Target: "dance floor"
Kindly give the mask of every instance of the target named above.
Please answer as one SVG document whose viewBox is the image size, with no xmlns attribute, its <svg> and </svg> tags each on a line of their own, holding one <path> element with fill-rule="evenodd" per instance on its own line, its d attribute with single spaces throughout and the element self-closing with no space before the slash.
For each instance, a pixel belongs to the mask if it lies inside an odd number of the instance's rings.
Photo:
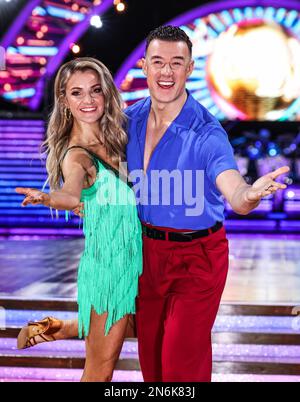
<svg viewBox="0 0 300 402">
<path fill-rule="evenodd" d="M 227 302 L 248 303 L 291 303 L 300 304 L 300 235 L 265 235 L 234 234 L 229 235 L 230 243 L 230 272 L 223 300 Z M 0 297 L 19 297 L 32 299 L 49 298 L 57 298 L 76 299 L 76 279 L 78 262 L 83 248 L 83 239 L 67 240 L 61 240 L 0 241 Z"/>
<path fill-rule="evenodd" d="M 300 235 L 268 235 L 230 234 L 230 272 L 220 311 L 213 332 L 214 382 L 300 382 L 300 317 L 296 315 L 300 310 L 300 266 Z M 20 352 L 16 350 L 16 337 L 20 328 L 29 320 L 37 320 L 50 315 L 63 319 L 76 318 L 76 280 L 78 263 L 83 247 L 83 240 L 77 238 L 61 240 L 46 239 L 11 241 L 3 239 L 0 243 L 0 381 L 79 381 L 84 363 L 84 342 L 76 339 L 40 345 L 32 349 Z M 126 340 L 113 381 L 142 381 L 137 352 L 137 340 Z"/>
</svg>

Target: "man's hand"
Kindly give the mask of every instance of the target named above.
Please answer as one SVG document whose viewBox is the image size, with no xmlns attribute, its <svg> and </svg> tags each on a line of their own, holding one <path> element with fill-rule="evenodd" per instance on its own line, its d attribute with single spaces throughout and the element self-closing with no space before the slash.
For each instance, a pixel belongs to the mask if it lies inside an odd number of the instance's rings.
<svg viewBox="0 0 300 402">
<path fill-rule="evenodd" d="M 23 200 L 22 205 L 24 207 L 30 204 L 34 205 L 38 205 L 40 204 L 49 207 L 50 205 L 50 198 L 49 194 L 47 194 L 38 190 L 30 188 L 23 188 L 19 187 L 15 189 L 17 193 L 25 195 L 25 199 Z"/>
<path fill-rule="evenodd" d="M 284 166 L 271 173 L 264 176 L 259 179 L 251 186 L 248 185 L 238 171 L 234 170 L 226 170 L 217 177 L 217 187 L 230 204 L 233 210 L 240 215 L 247 215 L 258 206 L 262 198 L 275 193 L 276 191 L 285 189 L 287 186 L 275 181 L 277 178 L 289 172 L 290 168 L 288 166 Z"/>
<path fill-rule="evenodd" d="M 252 203 L 259 202 L 263 198 L 267 196 L 275 193 L 279 190 L 282 190 L 287 188 L 286 184 L 282 184 L 274 181 L 279 177 L 289 172 L 290 170 L 289 166 L 285 166 L 280 168 L 273 172 L 259 178 L 245 193 L 245 201 Z"/>
<path fill-rule="evenodd" d="M 73 211 L 73 213 L 81 218 L 84 218 L 84 203 L 80 203 Z"/>
</svg>

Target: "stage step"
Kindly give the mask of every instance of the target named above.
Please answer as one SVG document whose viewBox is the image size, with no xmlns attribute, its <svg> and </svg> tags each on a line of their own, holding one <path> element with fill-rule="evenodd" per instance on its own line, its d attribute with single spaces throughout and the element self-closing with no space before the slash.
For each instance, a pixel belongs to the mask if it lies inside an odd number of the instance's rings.
<svg viewBox="0 0 300 402">
<path fill-rule="evenodd" d="M 54 299 L 32 299 L 34 300 L 20 298 L 8 297 L 0 297 L 0 308 L 7 310 L 14 310 L 53 311 L 76 312 L 78 307 L 75 299 L 64 299 L 60 298 Z M 272 304 L 260 304 L 226 303 L 223 302 L 220 307 L 219 314 L 229 316 L 235 315 L 238 316 L 263 316 L 292 317 L 296 315 L 294 310 L 298 307 L 293 304 L 280 304 L 276 305 Z"/>
<path fill-rule="evenodd" d="M 214 367 L 214 372 L 220 374 L 248 374 L 293 375 L 300 376 L 300 347 L 294 346 L 279 346 L 241 345 L 213 345 Z M 85 346 L 83 341 L 64 341 L 42 344 L 28 350 L 22 351 L 16 350 L 16 339 L 6 339 L 0 341 L 0 366 L 5 367 L 63 368 L 68 369 L 82 369 L 84 366 Z M 137 342 L 127 341 L 124 345 L 117 367 L 118 370 L 136 371 L 140 369 L 138 358 Z"/>
<path fill-rule="evenodd" d="M 231 345 L 229 344 L 252 345 L 300 345 L 300 334 L 277 333 L 265 332 L 258 333 L 252 332 L 216 332 L 216 329 L 213 333 L 213 342 L 216 344 L 224 344 Z M 4 330 L 0 330 L 0 342 L 2 338 L 17 338 L 18 335 L 22 327 L 9 327 Z"/>
<path fill-rule="evenodd" d="M 259 378 L 266 375 L 275 376 L 288 376 L 295 379 L 300 377 L 300 331 L 298 319 L 295 315 L 295 307 L 291 305 L 259 305 L 222 303 L 213 332 L 213 344 L 214 374 L 219 375 L 255 375 Z M 42 344 L 24 351 L 17 351 L 16 346 L 16 338 L 22 325 L 31 320 L 38 320 L 47 316 L 55 316 L 61 319 L 76 319 L 77 304 L 75 300 L 68 299 L 46 300 L 28 300 L 8 298 L 1 298 L 0 303 L 0 329 L 0 370 L 9 367 L 19 368 L 60 369 L 82 369 L 84 365 L 85 342 L 77 339 Z M 139 373 L 138 344 L 137 339 L 131 339 L 126 341 L 117 367 L 119 372 L 130 372 Z"/>
</svg>

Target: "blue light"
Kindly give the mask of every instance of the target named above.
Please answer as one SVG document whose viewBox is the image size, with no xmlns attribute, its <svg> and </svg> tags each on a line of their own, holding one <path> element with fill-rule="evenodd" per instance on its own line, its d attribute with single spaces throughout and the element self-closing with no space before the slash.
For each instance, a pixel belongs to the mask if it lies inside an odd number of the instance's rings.
<svg viewBox="0 0 300 402">
<path fill-rule="evenodd" d="M 193 92 L 193 97 L 197 100 L 201 100 L 205 98 L 210 97 L 210 92 L 208 88 L 205 88 L 200 91 Z"/>
<path fill-rule="evenodd" d="M 277 21 L 281 24 L 283 21 L 286 15 L 287 11 L 285 8 L 280 8 L 277 12 L 275 16 L 276 21 Z"/>
<path fill-rule="evenodd" d="M 268 7 L 266 10 L 265 14 L 265 18 L 270 20 L 273 21 L 274 19 L 274 17 L 276 13 L 276 9 L 273 7 Z"/>
<path fill-rule="evenodd" d="M 194 70 L 194 71 L 191 76 L 190 78 L 195 80 L 196 79 L 202 79 L 206 78 L 206 71 L 204 70 Z"/>
<path fill-rule="evenodd" d="M 216 29 L 219 33 L 223 32 L 226 28 L 224 25 L 215 14 L 211 14 L 209 17 L 210 24 L 212 25 L 214 29 Z"/>
<path fill-rule="evenodd" d="M 39 6 L 37 7 L 33 10 L 34 15 L 45 16 L 47 15 L 47 13 L 45 9 Z"/>
<path fill-rule="evenodd" d="M 202 81 L 199 80 L 195 82 L 188 82 L 186 86 L 188 90 L 194 91 L 192 90 L 197 90 L 205 88 L 207 88 L 207 84 L 206 80 L 202 80 Z"/>
<path fill-rule="evenodd" d="M 219 36 L 218 32 L 217 32 L 210 27 L 208 25 L 207 29 L 209 36 L 213 38 L 217 38 Z"/>
<path fill-rule="evenodd" d="M 142 99 L 149 96 L 150 95 L 149 90 L 150 89 L 146 89 L 144 90 L 140 90 L 131 92 L 123 93 L 122 92 L 122 97 L 125 102 L 129 101 L 133 101 L 138 99 Z"/>
<path fill-rule="evenodd" d="M 145 76 L 142 69 L 132 69 L 128 72 L 128 76 L 130 76 L 136 79 L 137 78 L 141 79 L 142 78 L 146 79 L 145 78 Z"/>
<path fill-rule="evenodd" d="M 11 46 L 7 48 L 7 53 L 12 54 L 17 54 L 18 52 L 18 50 L 14 47 Z"/>
<path fill-rule="evenodd" d="M 259 150 L 256 148 L 252 146 L 251 145 L 248 149 L 249 154 L 250 158 L 255 159 L 259 154 Z"/>
<path fill-rule="evenodd" d="M 35 95 L 35 91 L 36 92 L 34 88 L 27 88 L 29 89 L 24 89 L 16 91 L 14 91 L 6 93 L 3 94 L 3 97 L 8 100 L 12 100 L 22 98 L 29 98 Z"/>
<path fill-rule="evenodd" d="M 85 19 L 85 15 L 81 13 L 63 9 L 52 6 L 48 6 L 47 9 L 48 14 L 52 16 L 53 17 L 65 19 L 77 19 L 78 21 L 82 21 Z"/>
<path fill-rule="evenodd" d="M 276 149 L 273 148 L 269 150 L 269 155 L 272 157 L 276 156 L 278 153 Z"/>
<path fill-rule="evenodd" d="M 17 48 L 20 54 L 28 56 L 53 56 L 57 55 L 58 51 L 58 48 L 56 47 L 35 47 L 25 46 L 21 46 Z"/>
<path fill-rule="evenodd" d="M 300 21 L 298 21 L 293 28 L 293 31 L 298 34 L 300 33 L 297 31 L 300 31 Z"/>
<path fill-rule="evenodd" d="M 264 8 L 262 7 L 257 7 L 254 11 L 255 16 L 259 18 L 263 18 L 264 16 Z"/>
<path fill-rule="evenodd" d="M 244 18 L 244 16 L 241 10 L 242 9 L 237 8 L 233 10 L 234 17 L 236 22 L 239 22 L 243 20 Z"/>
<path fill-rule="evenodd" d="M 221 15 L 223 19 L 227 25 L 228 26 L 230 26 L 234 24 L 234 21 L 229 11 L 226 10 L 226 11 L 221 12 Z"/>
<path fill-rule="evenodd" d="M 246 7 L 244 11 L 245 17 L 248 19 L 253 19 L 254 15 L 253 10 L 251 7 Z"/>
<path fill-rule="evenodd" d="M 287 17 L 284 22 L 284 25 L 288 28 L 290 28 L 298 17 L 298 12 L 294 10 L 290 12 L 289 13 Z"/>
<path fill-rule="evenodd" d="M 208 109 L 214 107 L 215 105 L 214 100 L 213 102 L 212 98 L 206 98 L 202 100 L 201 103 L 204 107 Z M 216 110 L 219 111 L 219 109 Z"/>
<path fill-rule="evenodd" d="M 5 189 L 9 188 L 22 187 L 26 187 L 41 188 L 42 185 L 43 187 L 43 182 L 41 181 L 34 181 L 24 180 L 16 181 L 18 180 L 12 181 L 13 180 L 8 181 L 4 180 L 0 180 L 0 187 L 4 187 Z M 1 190 L 3 193 L 2 189 Z"/>
<path fill-rule="evenodd" d="M 208 107 L 209 110 L 212 115 L 216 116 L 219 112 L 220 111 L 219 109 L 215 104 L 214 102 L 212 107 Z"/>
<path fill-rule="evenodd" d="M 195 26 L 201 31 L 204 31 L 205 32 L 207 28 L 207 26 L 201 18 L 197 19 L 194 22 Z"/>
<path fill-rule="evenodd" d="M 220 111 L 214 116 L 219 120 L 224 120 L 226 117 L 224 113 Z"/>
<path fill-rule="evenodd" d="M 195 62 L 195 69 L 201 69 L 202 71 L 203 67 L 204 69 L 207 63 L 206 59 L 196 59 Z"/>
<path fill-rule="evenodd" d="M 300 104 L 300 98 L 298 98 L 285 112 L 283 117 L 278 120 L 283 121 L 284 121 L 292 117 L 293 115 L 298 113 L 299 112 Z"/>
<path fill-rule="evenodd" d="M 181 26 L 181 28 L 192 40 L 195 36 L 195 31 L 192 30 L 186 26 Z"/>
</svg>

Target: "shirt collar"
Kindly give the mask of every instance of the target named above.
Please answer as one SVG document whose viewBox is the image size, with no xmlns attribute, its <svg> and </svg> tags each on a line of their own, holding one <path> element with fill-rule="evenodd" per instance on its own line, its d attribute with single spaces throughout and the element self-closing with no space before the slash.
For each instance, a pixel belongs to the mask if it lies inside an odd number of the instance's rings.
<svg viewBox="0 0 300 402">
<path fill-rule="evenodd" d="M 195 108 L 194 106 L 195 106 L 196 101 L 192 96 L 188 90 L 187 92 L 188 96 L 186 101 L 181 111 L 174 121 L 172 122 L 177 125 L 185 127 L 189 127 L 190 123 L 190 118 Z M 138 120 L 144 120 L 149 117 L 151 106 L 151 97 L 147 97 L 149 98 L 146 98 L 144 103 L 138 114 Z"/>
</svg>

